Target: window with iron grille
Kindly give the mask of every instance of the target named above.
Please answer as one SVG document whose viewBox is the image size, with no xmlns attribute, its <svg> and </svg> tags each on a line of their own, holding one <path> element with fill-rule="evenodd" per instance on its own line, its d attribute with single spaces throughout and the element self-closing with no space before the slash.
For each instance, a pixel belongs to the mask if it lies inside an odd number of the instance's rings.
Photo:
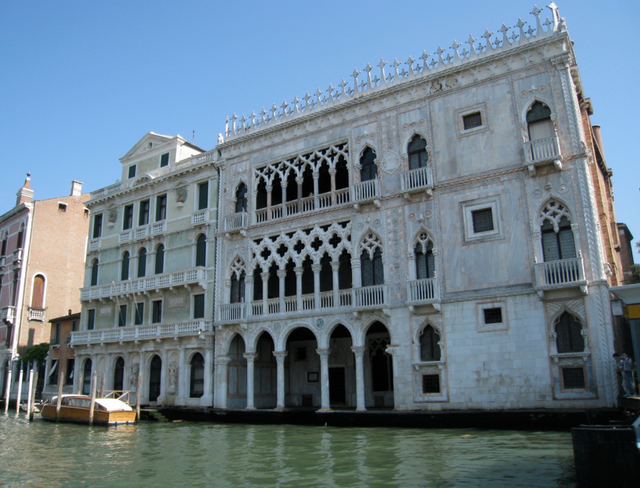
<svg viewBox="0 0 640 488">
<path fill-rule="evenodd" d="M 440 374 L 426 374 L 422 376 L 422 393 L 424 394 L 441 393 L 440 382 Z"/>
<path fill-rule="evenodd" d="M 582 334 L 582 327 L 579 321 L 576 320 L 574 316 L 566 312 L 564 312 L 558 319 L 556 323 L 557 347 L 558 353 L 583 352 L 585 346 Z"/>
<path fill-rule="evenodd" d="M 492 209 L 490 208 L 483 209 L 472 211 L 473 227 L 474 233 L 478 233 L 490 231 L 494 230 L 493 218 Z"/>
<path fill-rule="evenodd" d="M 565 367 L 561 369 L 562 375 L 562 384 L 563 390 L 586 390 L 585 375 L 585 371 L 583 367 Z"/>
<path fill-rule="evenodd" d="M 474 112 L 463 116 L 463 124 L 464 130 L 467 130 L 482 126 L 483 125 L 482 121 L 482 117 L 480 112 Z"/>
<path fill-rule="evenodd" d="M 484 316 L 484 324 L 491 324 L 502 323 L 502 308 L 486 308 L 483 310 Z"/>
</svg>

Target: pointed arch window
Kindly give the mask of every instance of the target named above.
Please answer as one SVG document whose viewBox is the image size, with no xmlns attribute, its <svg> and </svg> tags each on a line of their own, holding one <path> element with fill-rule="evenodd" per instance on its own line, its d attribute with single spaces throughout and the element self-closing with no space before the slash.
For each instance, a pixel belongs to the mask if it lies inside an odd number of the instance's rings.
<svg viewBox="0 0 640 488">
<path fill-rule="evenodd" d="M 200 234 L 197 239 L 196 244 L 196 261 L 195 266 L 206 266 L 206 238 L 204 234 Z"/>
<path fill-rule="evenodd" d="M 99 262 L 98 259 L 94 259 L 92 263 L 91 272 L 90 282 L 90 286 L 95 286 L 99 283 L 98 282 Z"/>
<path fill-rule="evenodd" d="M 421 233 L 414 249 L 416 272 L 416 279 L 420 280 L 425 279 L 434 278 L 435 274 L 435 261 L 433 253 L 433 245 L 426 233 Z"/>
<path fill-rule="evenodd" d="M 162 274 L 164 271 L 164 245 L 160 243 L 156 249 L 155 264 L 155 274 Z"/>
<path fill-rule="evenodd" d="M 161 392 L 161 383 L 162 361 L 158 355 L 154 355 L 150 364 L 149 379 L 149 402 L 156 402 Z"/>
<path fill-rule="evenodd" d="M 377 166 L 375 163 L 376 157 L 376 153 L 368 146 L 363 152 L 360 158 L 361 174 L 361 181 L 367 181 L 372 180 L 377 178 Z"/>
<path fill-rule="evenodd" d="M 91 386 L 92 376 L 91 378 L 92 370 L 92 360 L 88 358 L 85 360 L 83 370 L 82 393 L 85 395 L 91 395 Z"/>
<path fill-rule="evenodd" d="M 377 235 L 370 233 L 362 240 L 362 252 L 360 257 L 361 261 L 361 270 L 362 286 L 371 286 L 384 284 L 384 272 L 382 258 L 382 246 L 380 240 Z"/>
<path fill-rule="evenodd" d="M 239 276 L 234 272 L 231 278 L 231 290 L 230 303 L 243 303 L 245 300 L 245 272 L 241 270 Z"/>
<path fill-rule="evenodd" d="M 412 170 L 427 167 L 428 155 L 426 149 L 426 140 L 419 135 L 415 135 L 408 144 L 408 148 L 409 169 Z"/>
<path fill-rule="evenodd" d="M 564 353 L 583 352 L 585 347 L 584 340 L 582 333 L 582 327 L 579 321 L 571 314 L 565 311 L 557 320 L 555 329 L 557 337 L 557 349 L 560 354 Z"/>
<path fill-rule="evenodd" d="M 554 136 L 555 134 L 551 117 L 551 111 L 547 105 L 539 101 L 536 101 L 529 110 L 526 117 L 528 126 L 529 137 L 531 141 L 543 139 Z"/>
<path fill-rule="evenodd" d="M 191 361 L 190 390 L 190 398 L 199 398 L 203 396 L 204 390 L 204 359 L 200 353 L 196 353 L 193 357 Z"/>
<path fill-rule="evenodd" d="M 236 200 L 235 205 L 235 212 L 238 213 L 247 211 L 247 201 L 246 197 L 247 191 L 247 186 L 243 183 L 241 183 L 238 188 L 235 196 Z"/>
<path fill-rule="evenodd" d="M 421 361 L 425 362 L 430 361 L 440 361 L 441 357 L 441 352 L 439 344 L 440 340 L 440 336 L 432 326 L 427 325 L 420 336 L 420 351 Z"/>
<path fill-rule="evenodd" d="M 573 232 L 571 228 L 570 216 L 565 206 L 557 201 L 550 201 L 544 208 L 541 213 L 541 233 L 544 262 L 566 259 L 576 258 L 577 256 Z"/>
</svg>

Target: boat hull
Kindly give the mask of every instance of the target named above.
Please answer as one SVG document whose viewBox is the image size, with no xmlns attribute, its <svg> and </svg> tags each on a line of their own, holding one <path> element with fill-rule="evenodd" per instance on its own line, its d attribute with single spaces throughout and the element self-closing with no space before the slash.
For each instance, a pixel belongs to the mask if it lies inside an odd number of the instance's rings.
<svg viewBox="0 0 640 488">
<path fill-rule="evenodd" d="M 47 404 L 43 406 L 41 413 L 43 419 L 49 421 L 67 422 L 85 424 L 89 424 L 90 409 L 86 407 L 74 406 L 61 406 L 57 420 L 56 417 L 56 404 Z M 100 425 L 112 425 L 134 423 L 136 419 L 136 411 L 103 411 L 94 409 L 93 424 Z"/>
</svg>

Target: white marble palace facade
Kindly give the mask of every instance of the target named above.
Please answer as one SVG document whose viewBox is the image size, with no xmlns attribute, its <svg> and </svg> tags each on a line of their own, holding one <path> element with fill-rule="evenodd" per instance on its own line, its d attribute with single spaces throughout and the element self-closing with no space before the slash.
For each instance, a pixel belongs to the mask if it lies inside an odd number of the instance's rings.
<svg viewBox="0 0 640 488">
<path fill-rule="evenodd" d="M 593 408 L 614 406 L 617 390 L 611 359 L 613 344 L 608 287 L 618 270 L 599 210 L 611 203 L 610 174 L 601 158 L 565 24 L 552 3 L 545 23 L 536 7 L 530 20 L 483 36 L 419 58 L 354 70 L 350 81 L 251 116 L 231 117 L 216 149 L 201 155 L 194 147 L 181 164 L 172 151 L 166 173 L 157 161 L 167 144 L 186 146 L 174 137 L 154 153 L 155 135 L 147 135 L 123 160 L 123 183 L 91 195 L 93 219 L 102 214 L 102 236 L 92 228 L 83 298 L 83 330 L 73 334 L 79 368 L 85 358 L 105 373 L 107 386 L 133 385 L 133 375 L 143 372 L 142 402 L 254 409 L 299 407 L 415 410 Z M 144 247 L 148 269 L 154 266 L 162 244 L 166 268 L 151 279 L 134 277 Z M 143 213 L 141 202 L 147 201 L 149 216 L 155 216 L 158 195 L 166 195 L 166 218 L 161 226 Z M 151 160 L 135 180 L 127 179 L 130 163 Z M 203 215 L 198 202 L 199 187 L 207 181 L 210 194 Z M 196 262 L 200 235 L 207 243 L 205 264 Z M 121 274 L 126 252 L 130 275 Z M 202 294 L 204 312 L 193 302 Z M 159 300 L 163 317 L 153 316 Z M 135 316 L 143 302 L 143 317 Z M 119 320 L 124 305 L 126 320 Z"/>
</svg>

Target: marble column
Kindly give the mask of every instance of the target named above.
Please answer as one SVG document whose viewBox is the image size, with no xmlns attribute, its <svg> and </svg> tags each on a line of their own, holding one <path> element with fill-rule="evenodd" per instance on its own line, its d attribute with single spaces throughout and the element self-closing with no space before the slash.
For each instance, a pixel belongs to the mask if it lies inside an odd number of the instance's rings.
<svg viewBox="0 0 640 488">
<path fill-rule="evenodd" d="M 179 350 L 178 373 L 177 388 L 177 394 L 175 402 L 176 405 L 186 405 L 186 399 L 189 394 L 189 390 L 187 382 L 188 377 L 185 373 L 186 369 L 185 360 L 185 351 L 184 347 L 180 347 Z"/>
<path fill-rule="evenodd" d="M 279 312 L 284 314 L 285 310 L 285 278 L 287 273 L 286 269 L 280 269 L 276 272 L 279 279 Z"/>
<path fill-rule="evenodd" d="M 333 296 L 333 307 L 341 307 L 339 295 L 339 269 L 340 265 L 339 261 L 331 261 L 332 275 L 332 282 L 333 288 L 332 286 Z"/>
<path fill-rule="evenodd" d="M 314 276 L 314 309 L 318 310 L 321 308 L 320 297 L 320 274 L 322 266 L 319 264 L 312 264 L 312 269 Z"/>
<path fill-rule="evenodd" d="M 272 199 L 272 189 L 273 189 L 272 185 L 268 185 L 266 186 L 267 196 L 267 216 L 268 220 L 271 220 L 272 216 L 272 211 L 271 207 Z"/>
<path fill-rule="evenodd" d="M 243 356 L 247 361 L 247 400 L 246 409 L 251 410 L 255 409 L 254 402 L 254 363 L 258 353 L 244 353 Z"/>
<path fill-rule="evenodd" d="M 302 281 L 303 267 L 295 267 L 294 269 L 296 277 L 296 286 L 297 308 L 298 313 L 303 310 L 302 293 Z"/>
<path fill-rule="evenodd" d="M 316 349 L 316 351 L 320 357 L 321 367 L 321 406 L 320 411 L 330 411 L 330 403 L 329 380 L 329 356 L 331 349 L 327 348 L 328 349 Z"/>
<path fill-rule="evenodd" d="M 230 356 L 218 356 L 216 359 L 216 377 L 217 375 L 215 402 L 214 407 L 222 409 L 227 409 L 228 375 L 228 365 L 231 360 Z M 206 374 L 206 368 L 205 370 L 205 376 Z"/>
<path fill-rule="evenodd" d="M 262 315 L 268 315 L 268 306 L 267 302 L 268 298 L 268 285 L 270 273 L 268 272 L 261 273 L 262 283 L 262 298 L 263 306 Z"/>
<path fill-rule="evenodd" d="M 277 363 L 277 403 L 276 410 L 285 410 L 285 373 L 284 362 L 287 355 L 289 351 L 284 351 L 274 351 L 273 353 L 276 359 Z"/>
<path fill-rule="evenodd" d="M 334 207 L 337 203 L 336 188 L 335 175 L 336 177 L 336 169 L 332 167 L 329 171 L 330 176 L 331 194 L 331 202 Z"/>
<path fill-rule="evenodd" d="M 213 379 L 214 371 L 212 366 L 213 364 L 213 346 L 209 344 L 205 347 L 204 362 L 204 371 L 203 394 L 200 400 L 200 406 L 211 406 L 213 402 L 213 396 L 214 390 Z M 185 366 L 185 368 L 189 366 Z"/>
<path fill-rule="evenodd" d="M 391 381 L 393 382 L 393 386 L 392 390 L 394 399 L 394 409 L 398 408 L 397 407 L 397 399 L 395 393 L 396 388 L 395 385 L 395 377 L 398 373 L 399 369 L 398 364 L 398 346 L 389 344 L 385 349 L 385 352 L 391 356 L 393 376 L 392 375 Z"/>
<path fill-rule="evenodd" d="M 253 315 L 253 310 L 252 306 L 254 289 L 254 278 L 253 273 L 247 272 L 245 275 L 245 307 L 247 307 L 246 312 L 246 317 Z"/>
<path fill-rule="evenodd" d="M 356 375 L 356 411 L 366 411 L 365 402 L 365 393 L 364 370 L 364 354 L 366 350 L 366 346 L 352 346 L 351 349 L 353 352 L 355 357 Z"/>
</svg>

